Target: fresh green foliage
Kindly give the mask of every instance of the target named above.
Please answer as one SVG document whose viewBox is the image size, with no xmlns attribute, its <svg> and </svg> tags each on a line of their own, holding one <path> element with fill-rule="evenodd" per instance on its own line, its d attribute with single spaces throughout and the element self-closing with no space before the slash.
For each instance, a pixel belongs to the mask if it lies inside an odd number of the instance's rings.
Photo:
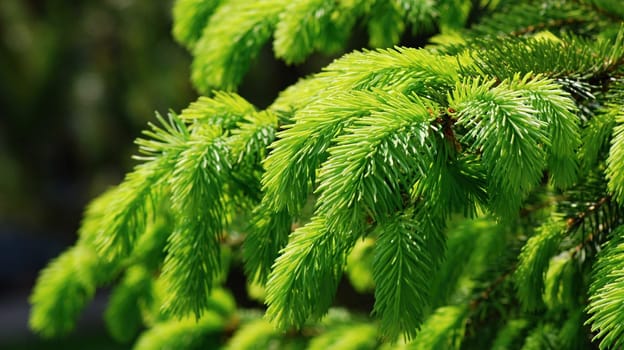
<svg viewBox="0 0 624 350">
<path fill-rule="evenodd" d="M 458 112 L 457 125 L 468 130 L 462 141 L 469 141 L 475 151 L 481 150 L 484 163 L 488 165 L 490 202 L 495 211 L 503 217 L 509 217 L 518 211 L 524 198 L 541 178 L 545 163 L 546 154 L 543 146 L 551 143 L 546 133 L 547 124 L 534 117 L 535 111 L 521 93 L 508 88 L 511 82 L 505 81 L 493 88 L 493 81 L 488 82 L 475 79 L 470 83 L 466 82 L 458 85 L 450 102 L 451 108 Z M 513 169 L 523 169 L 514 173 Z"/>
<path fill-rule="evenodd" d="M 251 60 L 255 57 L 262 46 L 269 38 L 277 21 L 279 14 L 289 1 L 281 0 L 261 0 L 257 1 L 237 0 L 235 1 L 226 1 L 217 8 L 194 47 L 193 51 L 195 56 L 192 71 L 192 80 L 199 90 L 203 92 L 208 92 L 213 89 L 234 90 L 241 81 L 249 66 Z"/>
<path fill-rule="evenodd" d="M 206 23 L 220 2 L 219 0 L 181 0 L 174 3 L 173 14 L 175 21 L 173 30 L 173 34 L 177 41 L 192 49 L 200 37 Z"/>
<path fill-rule="evenodd" d="M 246 273 L 249 278 L 256 282 L 265 283 L 271 271 L 273 263 L 278 256 L 278 252 L 285 246 L 288 241 L 288 237 L 291 231 L 292 219 L 285 211 L 274 213 L 264 210 L 261 208 L 253 214 L 249 232 L 245 239 L 243 250 L 244 256 Z"/>
<path fill-rule="evenodd" d="M 581 159 L 585 171 L 589 170 L 596 162 L 604 151 L 605 146 L 609 145 L 609 141 L 615 125 L 615 120 L 617 109 L 614 109 L 610 112 L 596 114 L 587 124 L 583 131 L 582 140 Z"/>
<path fill-rule="evenodd" d="M 306 0 L 300 1 L 288 2 L 284 9 L 279 15 L 279 21 L 275 29 L 275 35 L 274 48 L 276 56 L 281 58 L 290 63 L 303 61 L 308 55 L 317 50 L 329 53 L 341 48 L 344 44 L 355 21 L 354 11 L 361 1 L 343 2 L 328 0 Z"/>
<path fill-rule="evenodd" d="M 612 232 L 610 240 L 604 248 L 598 255 L 598 259 L 594 271 L 593 281 L 590 287 L 590 303 L 587 311 L 592 315 L 588 322 L 590 322 L 593 330 L 598 332 L 595 338 L 601 339 L 600 346 L 601 349 L 610 348 L 617 348 L 624 345 L 624 330 L 621 328 L 624 323 L 624 316 L 621 308 L 624 290 L 624 271 L 621 267 L 624 262 L 624 229 L 621 227 Z"/>
<path fill-rule="evenodd" d="M 229 342 L 227 349 L 230 350 L 241 350 L 267 348 L 271 348 L 271 344 L 279 344 L 279 334 L 271 324 L 265 320 L 261 319 L 256 319 L 240 327 L 238 332 L 233 336 Z"/>
<path fill-rule="evenodd" d="M 317 324 L 318 329 L 323 331 L 323 335 L 311 339 L 308 344 L 308 349 L 314 350 L 329 349 L 352 349 L 373 348 L 378 345 L 378 331 L 376 325 L 369 322 L 366 319 L 355 316 L 346 309 L 336 308 L 329 311 L 322 321 Z"/>
<path fill-rule="evenodd" d="M 610 179 L 609 184 L 609 189 L 613 192 L 615 197 L 620 201 L 624 200 L 624 177 L 621 170 L 624 163 L 624 113 L 619 105 L 620 111 L 615 120 L 616 125 L 613 130 L 613 138 L 611 143 L 611 147 L 607 161 L 607 175 Z"/>
<path fill-rule="evenodd" d="M 76 246 L 71 248 L 53 261 L 41 274 L 40 280 L 32 294 L 30 301 L 38 306 L 33 310 L 30 320 L 30 326 L 35 330 L 45 336 L 64 334 L 72 330 L 76 319 L 87 302 L 92 298 L 95 291 L 97 257 L 94 252 L 87 247 Z"/>
<path fill-rule="evenodd" d="M 223 174 L 230 166 L 223 156 L 224 143 L 217 128 L 211 127 L 194 129 L 198 131 L 190 135 L 188 141 L 192 146 L 181 152 L 175 165 L 175 169 L 169 181 L 171 188 L 172 215 L 176 218 L 175 229 L 168 238 L 167 253 L 163 266 L 162 277 L 167 283 L 168 289 L 172 292 L 165 302 L 164 307 L 176 314 L 182 315 L 191 310 L 198 318 L 206 306 L 204 302 L 214 281 L 221 272 L 219 239 L 227 217 L 224 203 L 225 199 Z M 211 203 L 207 209 L 203 204 L 207 202 Z M 198 298 L 189 296 L 201 296 Z"/>
<path fill-rule="evenodd" d="M 423 325 L 415 340 L 410 348 L 415 350 L 426 349 L 459 349 L 465 328 L 465 324 L 467 312 L 464 306 L 446 306 L 438 309 L 431 315 Z"/>
<path fill-rule="evenodd" d="M 141 161 L 122 183 L 95 200 L 87 210 L 77 244 L 43 271 L 33 294 L 32 328 L 47 337 L 70 331 L 79 312 L 100 285 L 120 277 L 106 314 L 109 331 L 122 342 L 132 340 L 143 323 L 149 328 L 136 340 L 136 349 L 219 347 L 231 348 L 337 349 L 581 348 L 595 343 L 603 349 L 622 347 L 624 314 L 622 235 L 624 191 L 624 28 L 617 1 L 551 1 L 263 0 L 177 0 L 174 9 L 174 36 L 193 53 L 192 80 L 203 95 L 180 113 L 161 118 L 138 141 Z M 268 108 L 260 111 L 236 93 L 217 90 L 236 90 L 256 55 L 272 36 L 275 56 L 290 64 L 305 61 L 312 53 L 341 54 L 355 43 L 350 34 L 367 29 L 372 47 L 342 55 L 318 73 L 306 77 L 282 91 Z M 263 312 L 235 308 L 232 298 L 219 286 L 242 269 L 255 298 L 267 305 Z M 431 43 L 424 48 L 390 47 L 412 34 Z M 356 309 L 342 308 L 363 295 L 375 301 Z M 357 293 L 346 287 L 350 279 Z"/>
<path fill-rule="evenodd" d="M 123 342 L 127 342 L 133 339 L 139 331 L 143 322 L 142 312 L 141 308 L 149 307 L 152 300 L 152 280 L 150 275 L 146 270 L 139 267 L 133 267 L 127 271 L 123 279 L 113 293 L 109 302 L 109 306 L 106 311 L 105 316 L 106 324 L 112 336 L 116 339 Z"/>
<path fill-rule="evenodd" d="M 513 344 L 517 343 L 517 339 L 520 338 L 522 332 L 527 325 L 527 321 L 523 319 L 519 319 L 515 320 L 510 320 L 499 332 L 497 336 L 492 345 L 492 350 L 503 350 L 511 348 Z"/>
<path fill-rule="evenodd" d="M 539 325 L 529 332 L 525 341 L 522 347 L 522 350 L 554 349 L 558 349 L 561 345 L 557 341 L 556 333 L 552 324 L 547 323 Z"/>
<path fill-rule="evenodd" d="M 375 249 L 375 259 L 373 263 L 373 277 L 375 281 L 375 306 L 374 310 L 380 317 L 382 333 L 393 339 L 404 333 L 408 339 L 414 337 L 417 333 L 417 329 L 413 326 L 421 323 L 428 296 L 428 281 L 432 278 L 444 252 L 444 242 L 440 228 L 423 214 L 408 211 L 399 214 L 386 223 L 378 227 L 379 237 Z"/>
<path fill-rule="evenodd" d="M 348 242 L 354 243 L 355 238 L 329 231 L 326 221 L 319 217 L 314 217 L 308 224 L 298 229 L 292 234 L 288 244 L 276 261 L 267 283 L 267 294 L 266 301 L 268 305 L 267 315 L 280 329 L 286 329 L 291 326 L 302 327 L 310 317 L 318 319 L 326 312 L 331 305 L 345 263 Z M 328 264 L 315 264 L 323 260 Z M 309 286 L 318 286 L 313 289 Z"/>
<path fill-rule="evenodd" d="M 215 348 L 220 344 L 219 337 L 224 327 L 224 320 L 212 313 L 207 313 L 197 320 L 193 319 L 171 320 L 158 324 L 145 333 L 138 339 L 134 348 L 138 350 L 161 349 L 190 349 Z"/>
<path fill-rule="evenodd" d="M 374 324 L 359 323 L 354 324 L 338 325 L 329 329 L 323 334 L 311 340 L 308 346 L 308 350 L 348 350 L 367 349 L 374 348 L 377 343 L 377 330 Z"/>
<path fill-rule="evenodd" d="M 565 222 L 559 218 L 555 218 L 550 221 L 543 224 L 536 235 L 530 238 L 524 246 L 520 255 L 518 265 L 514 275 L 516 287 L 518 291 L 518 296 L 524 309 L 531 311 L 539 308 L 542 304 L 542 295 L 544 291 L 544 282 L 549 260 L 556 252 L 562 237 L 562 234 L 565 230 Z"/>
</svg>

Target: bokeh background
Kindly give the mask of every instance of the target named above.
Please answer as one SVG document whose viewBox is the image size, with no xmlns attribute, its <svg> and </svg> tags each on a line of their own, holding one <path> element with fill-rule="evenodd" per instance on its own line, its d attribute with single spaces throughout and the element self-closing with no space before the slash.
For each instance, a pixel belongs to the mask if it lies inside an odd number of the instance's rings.
<svg viewBox="0 0 624 350">
<path fill-rule="evenodd" d="M 40 340 L 28 330 L 28 296 L 39 271 L 48 261 L 74 242 L 82 211 L 89 200 L 123 178 L 124 173 L 134 165 L 130 156 L 135 150 L 133 141 L 156 111 L 180 110 L 196 97 L 188 81 L 190 56 L 171 39 L 171 1 L 108 0 L 78 1 L 56 0 L 0 0 L 0 349 L 93 348 L 111 349 L 115 346 L 105 333 L 100 315 L 106 301 L 106 291 L 101 292 L 85 314 L 77 331 L 68 338 L 52 341 Z"/>
<path fill-rule="evenodd" d="M 39 271 L 50 260 L 75 241 L 82 213 L 89 200 L 121 181 L 124 174 L 136 164 L 130 157 L 136 150 L 133 141 L 156 112 L 180 111 L 197 97 L 189 82 L 190 54 L 172 40 L 171 0 L 0 0 L 0 349 L 124 349 L 129 345 L 117 345 L 107 336 L 101 318 L 108 296 L 106 288 L 99 292 L 80 320 L 76 331 L 64 339 L 42 340 L 28 330 L 28 298 Z M 260 108 L 267 106 L 281 89 L 295 82 L 297 78 L 318 70 L 332 59 L 315 55 L 304 65 L 290 68 L 274 58 L 269 44 L 262 50 L 238 92 Z M 361 47 L 366 38 L 355 35 L 353 47 Z"/>
</svg>

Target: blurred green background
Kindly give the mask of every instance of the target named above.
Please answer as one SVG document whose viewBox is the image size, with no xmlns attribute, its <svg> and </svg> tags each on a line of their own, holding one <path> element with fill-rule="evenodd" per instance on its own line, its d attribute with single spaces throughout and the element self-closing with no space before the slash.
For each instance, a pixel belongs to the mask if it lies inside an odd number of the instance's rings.
<svg viewBox="0 0 624 350">
<path fill-rule="evenodd" d="M 74 231 L 76 227 L 75 216 L 81 212 L 86 200 L 107 186 L 120 180 L 124 170 L 131 166 L 130 155 L 134 149 L 132 142 L 156 110 L 164 113 L 170 108 L 177 110 L 184 107 L 194 96 L 188 81 L 189 55 L 170 38 L 170 1 L 105 0 L 91 1 L 43 1 L 1 0 L 0 6 L 0 161 L 2 172 L 0 178 L 0 211 L 3 222 L 12 222 L 49 230 Z"/>
<path fill-rule="evenodd" d="M 118 0 L 69 1 L 65 0 L 0 0 L 0 349 L 98 348 L 107 349 L 116 348 L 104 332 L 100 315 L 106 301 L 106 292 L 100 293 L 85 314 L 78 330 L 66 340 L 42 341 L 27 330 L 28 307 L 27 299 L 39 269 L 66 246 L 74 242 L 82 211 L 89 200 L 123 178 L 124 173 L 135 164 L 130 157 L 135 151 L 133 141 L 156 111 L 181 110 L 195 97 L 189 79 L 190 55 L 170 38 L 172 1 Z"/>
</svg>

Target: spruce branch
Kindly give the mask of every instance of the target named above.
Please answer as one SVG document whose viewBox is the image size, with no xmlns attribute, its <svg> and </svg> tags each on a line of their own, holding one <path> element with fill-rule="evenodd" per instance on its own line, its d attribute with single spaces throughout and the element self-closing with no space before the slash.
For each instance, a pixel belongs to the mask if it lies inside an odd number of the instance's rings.
<svg viewBox="0 0 624 350">
<path fill-rule="evenodd" d="M 141 335 L 134 346 L 134 350 L 151 350 L 161 348 L 182 349 L 205 348 L 213 348 L 220 345 L 219 337 L 224 327 L 224 320 L 218 315 L 214 313 L 206 313 L 199 320 L 191 319 L 175 320 L 170 320 L 156 324 L 150 329 Z"/>
<path fill-rule="evenodd" d="M 136 266 L 127 270 L 123 279 L 115 289 L 111 297 L 104 316 L 108 330 L 115 339 L 121 342 L 128 342 L 134 338 L 141 328 L 143 322 L 142 307 L 150 307 L 153 300 L 152 290 L 153 286 L 153 282 L 151 274 L 146 269 Z"/>
<path fill-rule="evenodd" d="M 558 29 L 568 27 L 572 27 L 583 25 L 589 30 L 592 27 L 588 23 L 598 23 L 598 15 L 585 4 L 575 4 L 554 0 L 550 0 L 539 2 L 516 2 L 502 7 L 500 11 L 493 13 L 490 17 L 486 17 L 481 21 L 472 27 L 469 34 L 475 37 L 497 36 L 501 37 L 510 36 L 520 36 L 551 28 Z"/>
<path fill-rule="evenodd" d="M 112 334 L 120 340 L 130 339 L 144 322 L 149 328 L 136 343 L 136 349 L 219 347 L 229 338 L 229 348 L 308 346 L 312 348 L 374 347 L 435 348 L 507 347 L 523 343 L 525 348 L 583 346 L 590 331 L 583 328 L 583 309 L 600 348 L 623 346 L 622 214 L 620 203 L 624 202 L 624 120 L 621 112 L 624 99 L 624 34 L 618 0 L 478 1 L 330 0 L 176 0 L 173 34 L 193 54 L 193 83 L 205 94 L 178 115 L 158 116 L 138 142 L 141 162 L 120 184 L 91 203 L 81 227 L 79 242 L 43 271 L 32 296 L 31 327 L 45 336 L 66 333 L 98 286 L 122 275 L 105 317 Z M 351 52 L 283 91 L 270 107 L 261 112 L 236 93 L 215 90 L 236 90 L 257 53 L 272 37 L 275 56 L 289 63 L 302 62 L 314 52 L 336 53 L 358 41 L 349 41 L 352 30 L 368 30 L 371 46 L 397 45 L 408 30 L 433 44 L 421 49 L 399 47 Z M 351 250 L 362 237 L 370 254 L 356 266 L 369 272 L 367 287 L 375 289 L 374 320 L 330 308 L 346 265 L 354 266 Z M 268 321 L 236 308 L 231 297 L 217 287 L 228 273 L 230 254 L 235 265 L 242 259 L 247 280 L 265 287 Z M 394 344 L 401 335 L 412 343 Z"/>
<path fill-rule="evenodd" d="M 314 51 L 318 51 L 326 53 L 333 53 L 343 47 L 358 14 L 355 10 L 360 1 L 343 2 L 331 0 L 302 0 L 290 2 L 279 15 L 279 21 L 275 30 L 274 48 L 276 57 L 282 58 L 288 63 L 299 63 Z"/>
<path fill-rule="evenodd" d="M 250 350 L 258 348 L 268 348 L 273 342 L 273 344 L 277 342 L 279 338 L 279 334 L 271 324 L 265 320 L 261 319 L 255 320 L 243 325 L 236 331 L 230 340 L 227 345 L 226 350 Z"/>
<path fill-rule="evenodd" d="M 354 324 L 346 324 L 333 327 L 320 335 L 313 338 L 308 345 L 308 350 L 327 350 L 356 349 L 360 348 L 367 349 L 371 349 L 378 346 L 377 333 L 377 329 L 374 324 L 366 323 L 356 323 Z"/>
<path fill-rule="evenodd" d="M 82 235 L 92 237 L 98 250 L 99 255 L 112 262 L 117 261 L 130 254 L 137 238 L 145 231 L 146 224 L 154 212 L 166 189 L 167 185 L 164 179 L 171 168 L 188 137 L 188 131 L 185 126 L 174 114 L 170 114 L 167 122 L 160 115 L 156 115 L 162 126 L 150 124 L 151 130 L 143 132 L 149 139 L 140 139 L 136 142 L 139 146 L 141 155 L 134 158 L 145 162 L 136 166 L 134 171 L 128 174 L 120 185 L 105 193 L 89 207 L 80 231 Z"/>
<path fill-rule="evenodd" d="M 342 274 L 347 254 L 357 238 L 349 235 L 339 235 L 334 232 L 329 231 L 323 217 L 314 217 L 309 223 L 293 232 L 286 247 L 282 250 L 282 254 L 275 260 L 275 264 L 267 282 L 266 291 L 266 302 L 268 306 L 266 315 L 273 324 L 282 330 L 291 327 L 299 329 L 310 319 L 316 320 L 325 314 L 331 305 L 339 281 Z"/>
<path fill-rule="evenodd" d="M 460 349 L 462 339 L 464 335 L 465 328 L 468 312 L 463 305 L 455 305 L 441 307 L 435 310 L 433 314 L 424 322 L 421 329 L 416 337 L 410 344 L 409 349 L 419 350 L 434 349 Z"/>
<path fill-rule="evenodd" d="M 188 142 L 188 148 L 181 152 L 170 180 L 172 209 L 176 219 L 174 230 L 168 240 L 166 249 L 167 253 L 163 266 L 162 277 L 167 286 L 168 294 L 162 306 L 166 311 L 181 316 L 191 312 L 200 317 L 207 305 L 208 296 L 214 282 L 222 273 L 221 268 L 219 239 L 227 223 L 225 205 L 224 181 L 231 167 L 226 156 L 227 152 L 220 128 L 209 126 L 201 126 L 193 129 Z M 203 204 L 207 202 L 211 204 L 207 207 Z"/>
<path fill-rule="evenodd" d="M 521 79 L 517 76 L 510 82 L 511 88 L 522 93 L 536 112 L 536 117 L 547 123 L 550 141 L 550 145 L 545 145 L 548 153 L 547 161 L 551 179 L 557 187 L 565 188 L 574 184 L 577 178 L 578 164 L 576 153 L 581 144 L 579 124 L 579 119 L 576 115 L 578 110 L 570 95 L 562 90 L 554 81 L 537 76 L 533 77 L 527 75 Z"/>
<path fill-rule="evenodd" d="M 350 90 L 363 91 L 377 88 L 381 91 L 395 88 L 427 98 L 434 96 L 442 100 L 441 93 L 447 86 L 451 86 L 457 77 L 456 62 L 449 57 L 440 58 L 423 50 L 407 49 L 398 49 L 352 53 L 335 62 L 318 75 L 299 82 L 278 99 L 274 108 L 284 109 L 292 100 L 296 102 L 302 93 L 315 93 L 314 97 L 299 110 L 295 111 L 294 124 L 277 134 L 278 140 L 270 147 L 274 149 L 264 162 L 266 171 L 262 181 L 267 203 L 272 209 L 278 211 L 287 208 L 291 214 L 296 216 L 316 181 L 316 170 L 326 158 L 328 149 L 353 121 L 369 114 L 383 103 L 370 94 L 354 92 L 349 94 Z"/>
<path fill-rule="evenodd" d="M 607 160 L 607 167 L 606 174 L 609 181 L 608 186 L 609 190 L 613 195 L 615 200 L 620 203 L 624 203 L 624 172 L 620 171 L 624 162 L 624 114 L 620 109 L 620 111 L 615 118 L 616 125 L 613 130 L 613 137 L 611 142 L 611 146 Z"/>
<path fill-rule="evenodd" d="M 579 156 L 583 170 L 586 174 L 592 167 L 596 165 L 610 143 L 611 137 L 613 130 L 616 125 L 616 117 L 618 113 L 616 109 L 609 109 L 594 115 L 589 121 L 586 126 L 582 131 L 582 145 Z"/>
<path fill-rule="evenodd" d="M 594 268 L 589 292 L 590 300 L 587 311 L 591 316 L 586 323 L 590 324 L 593 332 L 598 332 L 592 340 L 600 339 L 600 349 L 624 346 L 624 331 L 621 326 L 624 322 L 624 316 L 621 305 L 624 298 L 623 292 L 624 288 L 624 277 L 621 267 L 624 263 L 623 225 L 611 232 L 610 238 L 602 251 L 598 253 L 598 259 Z"/>
<path fill-rule="evenodd" d="M 380 90 L 373 93 L 354 93 L 345 99 L 376 106 L 370 115 L 359 118 L 345 129 L 345 133 L 336 138 L 336 145 L 328 149 L 329 158 L 321 167 L 319 178 L 317 213 L 325 216 L 329 227 L 339 230 L 352 228 L 360 219 L 361 213 L 366 212 L 376 222 L 382 221 L 392 213 L 403 208 L 401 193 L 411 186 L 414 179 L 424 174 L 424 169 L 434 151 L 427 141 L 430 115 L 424 101 L 412 101 L 404 96 L 387 94 Z"/>
<path fill-rule="evenodd" d="M 543 306 L 542 295 L 544 292 L 544 282 L 550 259 L 556 254 L 565 231 L 566 222 L 558 217 L 554 217 L 546 223 L 542 225 L 536 235 L 532 236 L 523 247 L 518 259 L 519 260 L 514 272 L 514 280 L 519 299 L 523 308 L 529 311 L 535 310 Z"/>
<path fill-rule="evenodd" d="M 195 56 L 192 67 L 192 81 L 201 92 L 208 93 L 214 89 L 234 90 L 238 85 L 247 71 L 252 59 L 254 59 L 262 46 L 269 38 L 277 22 L 279 14 L 285 7 L 288 2 L 283 0 L 264 0 L 256 1 L 236 0 L 225 2 L 217 8 L 208 25 L 195 45 L 193 52 Z"/>
<path fill-rule="evenodd" d="M 382 48 L 391 47 L 398 44 L 401 36 L 405 30 L 406 24 L 403 20 L 406 14 L 406 7 L 412 4 L 401 1 L 391 1 L 377 0 L 372 2 L 366 12 L 368 17 L 367 29 L 369 34 L 369 46 Z M 422 5 L 427 2 L 421 2 Z"/>
<path fill-rule="evenodd" d="M 286 245 L 288 241 L 288 237 L 291 231 L 292 218 L 286 211 L 282 211 L 275 213 L 268 211 L 261 205 L 253 214 L 243 246 L 243 250 L 246 276 L 253 281 L 264 285 L 267 281 L 273 265 L 280 252 Z"/>
<path fill-rule="evenodd" d="M 76 245 L 65 252 L 50 263 L 41 273 L 29 301 L 33 306 L 31 311 L 29 323 L 31 328 L 44 337 L 49 337 L 67 334 L 73 329 L 77 318 L 85 305 L 93 297 L 97 283 L 102 283 L 102 266 L 93 248 L 86 245 Z"/>
<path fill-rule="evenodd" d="M 440 224 L 436 222 L 425 213 L 420 213 L 409 209 L 404 212 L 398 213 L 388 221 L 378 226 L 377 231 L 378 238 L 375 248 L 375 257 L 373 263 L 373 276 L 375 283 L 375 301 L 374 312 L 380 319 L 380 326 L 382 333 L 392 341 L 400 335 L 404 335 L 407 339 L 412 339 L 417 335 L 419 327 L 423 320 L 424 310 L 428 303 L 428 282 L 434 275 L 441 261 L 445 247 L 445 243 Z"/>
<path fill-rule="evenodd" d="M 176 0 L 173 7 L 173 14 L 174 24 L 172 32 L 175 39 L 190 50 L 193 49 L 203 30 L 207 24 L 211 16 L 222 1 L 220 0 Z"/>
<path fill-rule="evenodd" d="M 450 98 L 450 106 L 457 111 L 458 125 L 468 130 L 460 141 L 470 144 L 473 152 L 482 152 L 481 156 L 489 174 L 488 190 L 491 209 L 504 218 L 512 218 L 521 206 L 521 202 L 531 189 L 540 182 L 546 163 L 546 154 L 542 145 L 548 147 L 551 143 L 547 134 L 547 123 L 533 116 L 538 113 L 523 94 L 508 88 L 507 81 L 493 88 L 494 81 L 486 82 L 476 79 L 471 82 L 467 81 L 458 85 Z M 520 169 L 523 171 L 514 173 L 514 169 Z"/>
<path fill-rule="evenodd" d="M 186 122 L 198 122 L 219 127 L 228 131 L 236 128 L 239 123 L 256 114 L 256 108 L 242 97 L 234 93 L 220 92 L 216 92 L 212 98 L 201 96 L 181 112 L 180 119 Z"/>
</svg>

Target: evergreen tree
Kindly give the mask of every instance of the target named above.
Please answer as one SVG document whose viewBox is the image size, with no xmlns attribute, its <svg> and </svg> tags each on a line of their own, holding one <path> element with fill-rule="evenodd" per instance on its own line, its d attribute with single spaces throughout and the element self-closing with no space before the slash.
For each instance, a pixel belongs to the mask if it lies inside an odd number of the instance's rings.
<svg viewBox="0 0 624 350">
<path fill-rule="evenodd" d="M 456 0 L 177 0 L 174 9 L 174 37 L 193 53 L 192 80 L 202 96 L 185 110 L 158 118 L 138 141 L 140 162 L 119 185 L 94 200 L 86 211 L 77 243 L 43 270 L 32 295 L 31 327 L 45 337 L 67 333 L 98 286 L 116 283 L 105 318 L 112 335 L 121 341 L 136 340 L 135 349 L 187 349 L 224 347 L 228 349 L 395 349 L 527 349 L 624 348 L 624 8 L 619 0 L 480 1 Z M 368 30 L 370 49 L 347 53 L 316 74 L 303 78 L 282 92 L 269 107 L 261 111 L 234 92 L 259 51 L 272 37 L 275 56 L 291 64 L 302 62 L 312 53 L 336 54 L 347 48 L 352 30 Z M 251 295 L 267 304 L 264 312 L 237 308 L 230 292 L 222 287 L 231 266 L 243 264 Z M 374 306 L 365 312 L 334 307 L 335 293 L 346 277 L 360 293 L 374 293 Z M 410 35 L 429 38 L 425 48 L 392 47 Z"/>
</svg>

